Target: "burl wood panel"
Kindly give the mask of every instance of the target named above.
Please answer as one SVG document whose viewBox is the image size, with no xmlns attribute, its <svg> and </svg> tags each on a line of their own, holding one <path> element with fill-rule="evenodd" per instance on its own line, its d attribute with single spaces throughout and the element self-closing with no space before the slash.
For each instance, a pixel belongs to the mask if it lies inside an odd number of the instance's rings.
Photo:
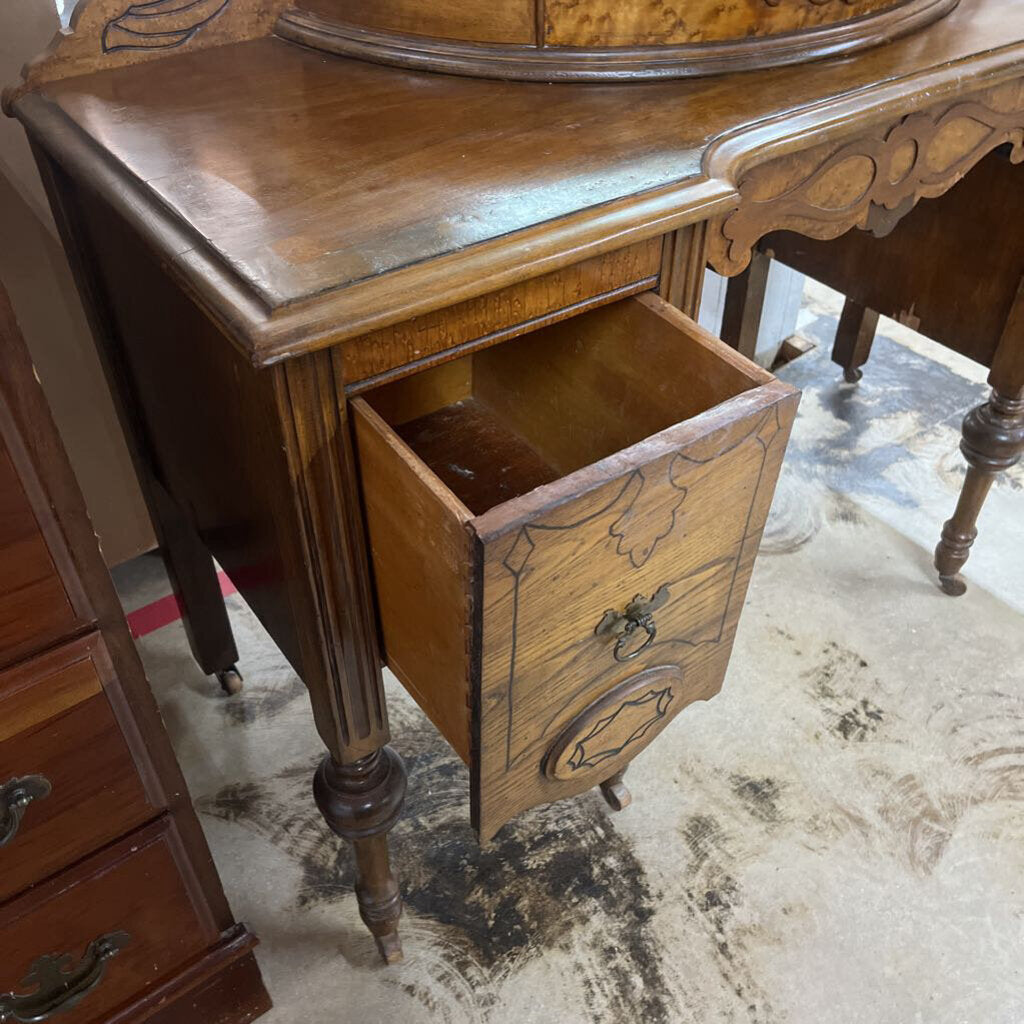
<svg viewBox="0 0 1024 1024">
<path fill-rule="evenodd" d="M 34 984 L 26 977 L 33 962 L 43 954 L 67 953 L 76 966 L 91 942 L 110 933 L 125 932 L 129 936 L 125 947 L 106 963 L 103 979 L 76 1007 L 60 1015 L 67 1024 L 91 1024 L 109 1019 L 118 1007 L 139 997 L 218 939 L 219 934 L 194 888 L 184 851 L 172 821 L 163 819 L 86 860 L 5 906 L 0 932 L 0 992 L 30 993 Z"/>
<path fill-rule="evenodd" d="M 43 775 L 52 787 L 49 795 L 28 805 L 14 838 L 5 849 L 4 870 L 0 877 L 0 900 L 11 896 L 156 815 L 160 808 L 151 801 L 101 683 L 101 674 L 110 677 L 110 663 L 99 636 L 92 634 L 0 674 L 0 783 L 28 775 Z"/>
<path fill-rule="evenodd" d="M 985 365 L 991 366 L 1024 274 L 1024 168 L 1011 162 L 1006 153 L 992 153 L 947 193 L 933 202 L 919 204 L 885 237 L 879 239 L 864 231 L 853 231 L 829 243 L 787 232 L 772 233 L 762 245 L 782 261 L 835 288 L 858 303 L 896 319 Z"/>
<path fill-rule="evenodd" d="M 767 36 L 845 21 L 900 6 L 905 0 L 726 0 L 680 0 L 669 5 L 657 0 L 544 0 L 545 42 L 553 46 L 627 46 L 734 40 L 752 36 Z"/>
<path fill-rule="evenodd" d="M 345 344 L 342 350 L 346 381 L 351 385 L 399 367 L 408 373 L 429 363 L 432 355 L 444 352 L 444 358 L 454 358 L 471 348 L 491 345 L 580 312 L 595 305 L 653 287 L 660 269 L 661 238 L 654 238 L 613 252 L 360 337 Z"/>
<path fill-rule="evenodd" d="M 445 3 L 434 0 L 299 0 L 297 7 L 332 20 L 339 20 L 364 27 L 407 34 L 496 43 L 529 43 L 534 41 L 536 33 L 535 0 L 459 0 Z"/>
</svg>

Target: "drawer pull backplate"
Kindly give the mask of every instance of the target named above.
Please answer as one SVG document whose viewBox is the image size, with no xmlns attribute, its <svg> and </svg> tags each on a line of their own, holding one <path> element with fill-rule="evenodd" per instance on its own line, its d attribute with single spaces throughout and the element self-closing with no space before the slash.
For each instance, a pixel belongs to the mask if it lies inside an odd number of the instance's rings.
<svg viewBox="0 0 1024 1024">
<path fill-rule="evenodd" d="M 613 652 L 615 659 L 620 662 L 628 661 L 636 657 L 650 646 L 655 640 L 657 631 L 653 614 L 667 602 L 670 596 L 667 584 L 663 584 L 649 599 L 640 594 L 636 595 L 627 605 L 624 612 L 619 612 L 613 609 L 607 610 L 595 629 L 595 634 L 599 636 L 613 636 L 617 637 Z M 643 643 L 630 649 L 632 635 L 641 629 L 645 630 L 647 636 Z"/>
<path fill-rule="evenodd" d="M 43 775 L 30 775 L 11 779 L 0 787 L 0 848 L 11 842 L 17 834 L 25 811 L 31 802 L 47 797 L 51 791 L 51 783 Z"/>
<path fill-rule="evenodd" d="M 78 965 L 74 967 L 71 954 L 49 954 L 41 956 L 34 962 L 21 985 L 32 990 L 29 994 L 0 993 L 0 1022 L 19 1022 L 23 1024 L 36 1024 L 74 1007 L 87 994 L 99 984 L 104 975 L 107 961 L 116 956 L 130 941 L 130 936 L 121 930 L 103 935 L 90 942 Z"/>
</svg>

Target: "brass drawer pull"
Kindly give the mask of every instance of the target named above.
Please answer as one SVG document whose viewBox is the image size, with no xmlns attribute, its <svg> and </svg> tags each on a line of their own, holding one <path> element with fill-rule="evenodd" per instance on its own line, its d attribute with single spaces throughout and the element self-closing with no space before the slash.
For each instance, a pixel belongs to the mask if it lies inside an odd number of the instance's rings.
<svg viewBox="0 0 1024 1024">
<path fill-rule="evenodd" d="M 668 584 L 663 584 L 649 599 L 640 594 L 636 595 L 627 605 L 624 612 L 613 610 L 607 610 L 595 630 L 595 635 L 618 637 L 612 652 L 618 662 L 625 662 L 637 657 L 653 643 L 656 637 L 657 631 L 653 613 L 664 605 L 669 599 Z M 632 637 L 639 629 L 643 629 L 647 635 L 644 642 L 627 653 Z"/>
<path fill-rule="evenodd" d="M 29 775 L 12 779 L 0 786 L 0 847 L 7 845 L 15 838 L 25 811 L 32 801 L 47 797 L 51 791 L 51 783 L 43 775 Z"/>
<path fill-rule="evenodd" d="M 104 975 L 107 961 L 116 956 L 130 941 L 130 935 L 120 931 L 103 935 L 90 942 L 78 965 L 73 967 L 71 954 L 49 954 L 41 956 L 34 962 L 21 985 L 32 990 L 29 994 L 0 993 L 0 1022 L 19 1022 L 23 1024 L 36 1024 L 73 1008 L 87 994 L 99 984 Z"/>
</svg>

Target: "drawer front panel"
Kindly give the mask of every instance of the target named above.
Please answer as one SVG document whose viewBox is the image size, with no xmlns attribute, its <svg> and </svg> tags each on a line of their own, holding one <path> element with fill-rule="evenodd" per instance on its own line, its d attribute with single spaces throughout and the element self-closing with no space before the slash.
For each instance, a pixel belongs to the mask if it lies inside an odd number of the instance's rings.
<svg viewBox="0 0 1024 1024">
<path fill-rule="evenodd" d="M 0 440 L 0 560 L 4 569 L 0 573 L 0 666 L 10 663 L 72 632 L 81 623 L 63 584 L 41 528 L 8 451 Z"/>
<path fill-rule="evenodd" d="M 743 601 L 795 411 L 797 396 L 781 385 L 769 384 L 677 429 L 677 442 L 645 464 L 641 445 L 628 472 L 483 541 L 482 650 L 478 720 L 479 737 L 478 826 L 486 839 L 513 815 L 533 805 L 581 792 L 611 775 L 640 751 L 691 701 L 710 698 L 721 687 Z M 661 679 L 639 692 L 633 682 L 661 666 Z M 565 746 L 570 738 L 583 745 L 576 758 Z"/>
<path fill-rule="evenodd" d="M 149 797 L 100 679 L 110 671 L 102 643 L 95 634 L 0 674 L 0 841 L 3 845 L 3 871 L 0 875 L 0 899 L 8 898 L 158 814 L 158 800 Z"/>
<path fill-rule="evenodd" d="M 28 1019 L 45 1004 L 63 1024 L 84 1024 L 107 1019 L 119 1005 L 133 999 L 213 943 L 219 936 L 206 908 L 189 883 L 185 856 L 171 821 L 165 818 L 8 904 L 0 918 L 0 1019 Z"/>
</svg>

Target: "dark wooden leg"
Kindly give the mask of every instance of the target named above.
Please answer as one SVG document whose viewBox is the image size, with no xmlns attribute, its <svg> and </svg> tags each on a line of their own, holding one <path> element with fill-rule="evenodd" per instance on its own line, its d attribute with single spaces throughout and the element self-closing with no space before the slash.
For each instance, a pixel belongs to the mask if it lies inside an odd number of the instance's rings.
<svg viewBox="0 0 1024 1024">
<path fill-rule="evenodd" d="M 387 834 L 401 813 L 406 787 L 405 768 L 399 755 L 389 747 L 384 747 L 374 753 L 350 764 L 338 764 L 327 756 L 314 777 L 314 798 L 331 830 L 353 844 L 357 869 L 356 893 L 362 920 L 374 936 L 381 955 L 388 964 L 400 962 L 403 956 L 398 930 L 402 902 L 396 878 L 390 867 Z"/>
<path fill-rule="evenodd" d="M 236 667 L 238 655 L 216 573 L 215 564 L 190 519 L 162 483 L 153 449 L 133 387 L 110 303 L 94 261 L 89 258 L 88 234 L 74 205 L 65 201 L 68 187 L 64 172 L 33 146 L 39 169 L 83 304 L 153 524 L 173 590 L 181 608 L 184 626 L 194 658 L 206 674 L 216 674 L 224 690 L 230 694 L 240 691 L 243 680 Z"/>
<path fill-rule="evenodd" d="M 613 811 L 621 811 L 630 805 L 632 801 L 631 792 L 623 781 L 626 769 L 624 768 L 600 784 L 600 789 L 605 800 Z"/>
<path fill-rule="evenodd" d="M 755 251 L 748 269 L 728 281 L 721 334 L 722 340 L 748 358 L 754 358 L 764 308 L 771 257 L 764 253 Z"/>
<path fill-rule="evenodd" d="M 848 298 L 845 303 L 832 351 L 832 361 L 843 368 L 845 381 L 851 384 L 859 383 L 863 375 L 861 368 L 868 360 L 876 333 L 879 317 L 878 312 L 859 304 Z"/>
<path fill-rule="evenodd" d="M 216 675 L 223 689 L 231 695 L 242 689 L 242 678 L 236 666 L 238 655 L 214 561 L 191 522 L 159 482 L 150 479 L 142 482 L 153 519 L 161 551 L 172 587 L 181 608 L 183 623 L 192 652 L 201 669 L 208 675 Z"/>
<path fill-rule="evenodd" d="M 407 777 L 400 757 L 391 749 L 372 588 L 359 493 L 358 476 L 338 353 L 324 351 L 288 362 L 283 370 L 288 394 L 288 448 L 302 505 L 306 556 L 317 572 L 316 619 L 325 641 L 326 659 L 309 658 L 305 675 L 319 732 L 329 752 L 314 776 L 314 798 L 330 829 L 353 844 L 357 873 L 356 892 L 361 916 L 385 961 L 393 964 L 402 958 L 398 927 L 402 906 L 400 891 L 390 864 L 387 834 L 401 814 Z"/>
<path fill-rule="evenodd" d="M 1024 453 L 1024 394 L 1011 398 L 994 389 L 989 402 L 971 411 L 964 421 L 961 449 L 969 465 L 966 480 L 953 516 L 944 526 L 941 540 L 935 552 L 935 564 L 943 591 L 952 596 L 961 596 L 966 590 L 966 585 L 959 574 L 968 560 L 971 548 L 977 536 L 977 520 L 990 490 L 998 474 L 1015 465 Z"/>
</svg>

